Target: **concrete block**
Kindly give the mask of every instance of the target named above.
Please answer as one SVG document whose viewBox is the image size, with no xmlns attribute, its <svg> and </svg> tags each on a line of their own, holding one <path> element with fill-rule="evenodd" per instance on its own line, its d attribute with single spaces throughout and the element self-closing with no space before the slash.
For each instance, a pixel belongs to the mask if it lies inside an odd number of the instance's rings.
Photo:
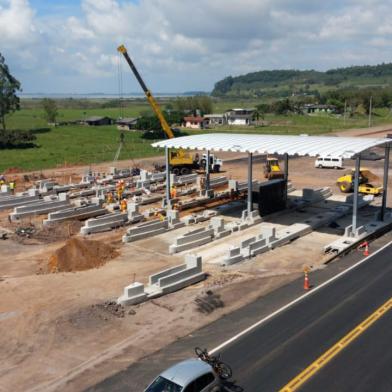
<svg viewBox="0 0 392 392">
<path fill-rule="evenodd" d="M 150 285 L 157 284 L 161 278 L 172 275 L 178 272 L 183 271 L 187 268 L 186 264 L 182 264 L 174 267 L 169 268 L 152 275 L 149 276 L 149 283 Z"/>
<path fill-rule="evenodd" d="M 2 197 L 0 200 L 0 211 L 6 209 L 14 208 L 15 207 L 39 202 L 39 197 L 38 195 L 30 196 L 31 195 L 25 196 L 14 196 L 10 196 Z"/>
<path fill-rule="evenodd" d="M 229 265 L 237 263 L 245 260 L 245 258 L 241 253 L 241 249 L 238 247 L 233 247 L 231 248 L 230 248 L 227 254 L 224 258 L 223 261 L 223 265 Z"/>
<path fill-rule="evenodd" d="M 198 178 L 198 176 L 195 172 L 195 174 L 191 174 L 179 176 L 173 176 L 171 184 L 178 185 L 182 185 L 196 183 Z"/>
<path fill-rule="evenodd" d="M 259 254 L 263 253 L 269 250 L 269 245 L 266 240 L 267 239 L 261 238 L 263 239 L 259 239 L 249 245 L 249 249 L 250 253 L 251 256 L 255 256 Z"/>
<path fill-rule="evenodd" d="M 115 213 L 111 214 L 108 214 L 97 218 L 93 218 L 86 220 L 85 225 L 81 227 L 80 232 L 82 235 L 86 235 L 94 233 L 102 232 L 111 230 L 117 227 L 123 226 L 127 221 L 127 215 L 122 213 Z"/>
<path fill-rule="evenodd" d="M 218 233 L 225 230 L 224 222 L 223 218 L 219 217 L 212 217 L 210 221 L 210 225 L 209 225 L 214 231 Z"/>
<path fill-rule="evenodd" d="M 261 235 L 264 240 L 265 238 L 267 245 L 276 239 L 276 227 L 275 227 L 269 226 L 271 227 L 262 227 L 261 230 Z"/>
<path fill-rule="evenodd" d="M 147 299 L 154 298 L 180 289 L 205 279 L 206 274 L 202 272 L 202 261 L 200 256 L 192 255 L 186 255 L 185 263 L 159 272 L 150 276 L 149 280 L 150 284 L 145 289 L 142 284 L 137 282 L 126 287 L 122 296 L 118 298 L 117 302 L 125 305 L 139 303 Z"/>
<path fill-rule="evenodd" d="M 228 182 L 228 187 L 229 191 L 237 192 L 238 190 L 238 181 L 231 179 Z"/>
<path fill-rule="evenodd" d="M 157 173 L 152 173 L 151 176 L 151 181 L 154 182 L 163 182 L 166 178 L 166 173 L 164 172 L 159 172 Z"/>
<path fill-rule="evenodd" d="M 70 204 L 68 200 L 64 201 L 46 201 L 28 204 L 23 206 L 15 207 L 14 210 L 10 215 L 10 219 L 13 221 L 30 216 L 43 215 L 55 211 L 63 210 L 69 208 Z"/>
<path fill-rule="evenodd" d="M 5 193 L 10 194 L 11 192 L 9 185 L 4 184 L 2 185 L 1 186 L 0 191 L 1 193 Z"/>
<path fill-rule="evenodd" d="M 124 288 L 124 293 L 122 296 L 117 299 L 117 303 L 123 305 L 134 305 L 143 302 L 147 299 L 147 295 L 144 291 L 144 286 L 142 283 L 136 282 Z"/>
<path fill-rule="evenodd" d="M 160 234 L 168 230 L 168 223 L 167 218 L 163 220 L 157 220 L 143 223 L 135 227 L 128 229 L 127 233 L 122 237 L 123 242 L 130 242 Z"/>
<path fill-rule="evenodd" d="M 240 246 L 240 248 L 245 248 L 247 247 L 252 243 L 256 241 L 256 237 L 252 237 L 250 238 L 249 238 L 243 241 L 241 241 Z"/>
<path fill-rule="evenodd" d="M 176 238 L 174 243 L 169 246 L 169 253 L 172 254 L 176 253 L 196 247 L 200 246 L 212 241 L 214 233 L 212 229 L 201 228 L 188 232 L 183 235 Z"/>
<path fill-rule="evenodd" d="M 88 205 L 80 207 L 75 207 L 53 212 L 48 214 L 48 218 L 42 222 L 46 225 L 62 222 L 69 220 L 81 220 L 98 216 L 103 215 L 107 213 L 106 209 L 97 204 L 91 204 L 93 205 Z"/>
</svg>

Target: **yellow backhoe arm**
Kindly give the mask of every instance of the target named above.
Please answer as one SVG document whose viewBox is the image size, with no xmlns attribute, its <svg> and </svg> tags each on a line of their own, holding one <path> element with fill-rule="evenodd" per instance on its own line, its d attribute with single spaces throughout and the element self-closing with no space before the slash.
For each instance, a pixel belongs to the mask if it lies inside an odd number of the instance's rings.
<svg viewBox="0 0 392 392">
<path fill-rule="evenodd" d="M 173 132 L 167 122 L 158 104 L 148 88 L 141 77 L 139 73 L 128 54 L 127 50 L 123 44 L 118 47 L 118 51 L 123 54 L 123 55 L 134 74 L 139 83 L 143 90 L 154 112 L 158 118 L 163 129 L 168 138 L 174 138 Z"/>
</svg>

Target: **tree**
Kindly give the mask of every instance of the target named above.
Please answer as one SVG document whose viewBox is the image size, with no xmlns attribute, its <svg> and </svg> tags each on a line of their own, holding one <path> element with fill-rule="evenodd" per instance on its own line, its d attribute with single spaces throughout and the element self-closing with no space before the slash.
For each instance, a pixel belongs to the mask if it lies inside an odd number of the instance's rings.
<svg viewBox="0 0 392 392">
<path fill-rule="evenodd" d="M 5 62 L 5 59 L 0 52 L 0 120 L 2 128 L 2 132 L 5 133 L 6 131 L 6 127 L 5 118 L 6 114 L 11 113 L 15 111 L 20 109 L 20 100 L 16 93 L 21 90 L 21 86 L 19 81 L 11 75 L 8 67 Z"/>
<path fill-rule="evenodd" d="M 42 106 L 45 112 L 44 116 L 48 123 L 55 123 L 58 115 L 58 110 L 57 105 L 55 100 L 47 98 L 46 98 L 42 100 Z"/>
</svg>

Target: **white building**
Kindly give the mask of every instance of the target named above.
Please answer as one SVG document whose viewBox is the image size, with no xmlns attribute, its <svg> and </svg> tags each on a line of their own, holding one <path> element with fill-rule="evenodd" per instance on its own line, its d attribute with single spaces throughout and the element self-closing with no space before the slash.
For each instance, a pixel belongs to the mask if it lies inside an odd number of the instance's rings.
<svg viewBox="0 0 392 392">
<path fill-rule="evenodd" d="M 225 112 L 225 115 L 227 122 L 228 125 L 232 125 L 247 126 L 251 124 L 253 120 L 253 115 L 255 111 L 254 109 L 247 109 L 238 108 L 234 109 L 231 109 Z"/>
</svg>

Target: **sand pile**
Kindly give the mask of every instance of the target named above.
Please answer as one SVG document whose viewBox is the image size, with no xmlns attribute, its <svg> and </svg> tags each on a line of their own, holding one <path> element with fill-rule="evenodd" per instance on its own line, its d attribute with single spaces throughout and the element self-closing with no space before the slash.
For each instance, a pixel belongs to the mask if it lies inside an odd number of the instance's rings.
<svg viewBox="0 0 392 392">
<path fill-rule="evenodd" d="M 107 261 L 112 259 L 118 255 L 118 253 L 114 248 L 109 245 L 96 241 L 73 238 L 66 242 L 64 246 L 56 250 L 54 254 L 49 258 L 48 265 L 48 272 L 69 272 L 86 270 L 99 267 L 105 264 Z"/>
</svg>

